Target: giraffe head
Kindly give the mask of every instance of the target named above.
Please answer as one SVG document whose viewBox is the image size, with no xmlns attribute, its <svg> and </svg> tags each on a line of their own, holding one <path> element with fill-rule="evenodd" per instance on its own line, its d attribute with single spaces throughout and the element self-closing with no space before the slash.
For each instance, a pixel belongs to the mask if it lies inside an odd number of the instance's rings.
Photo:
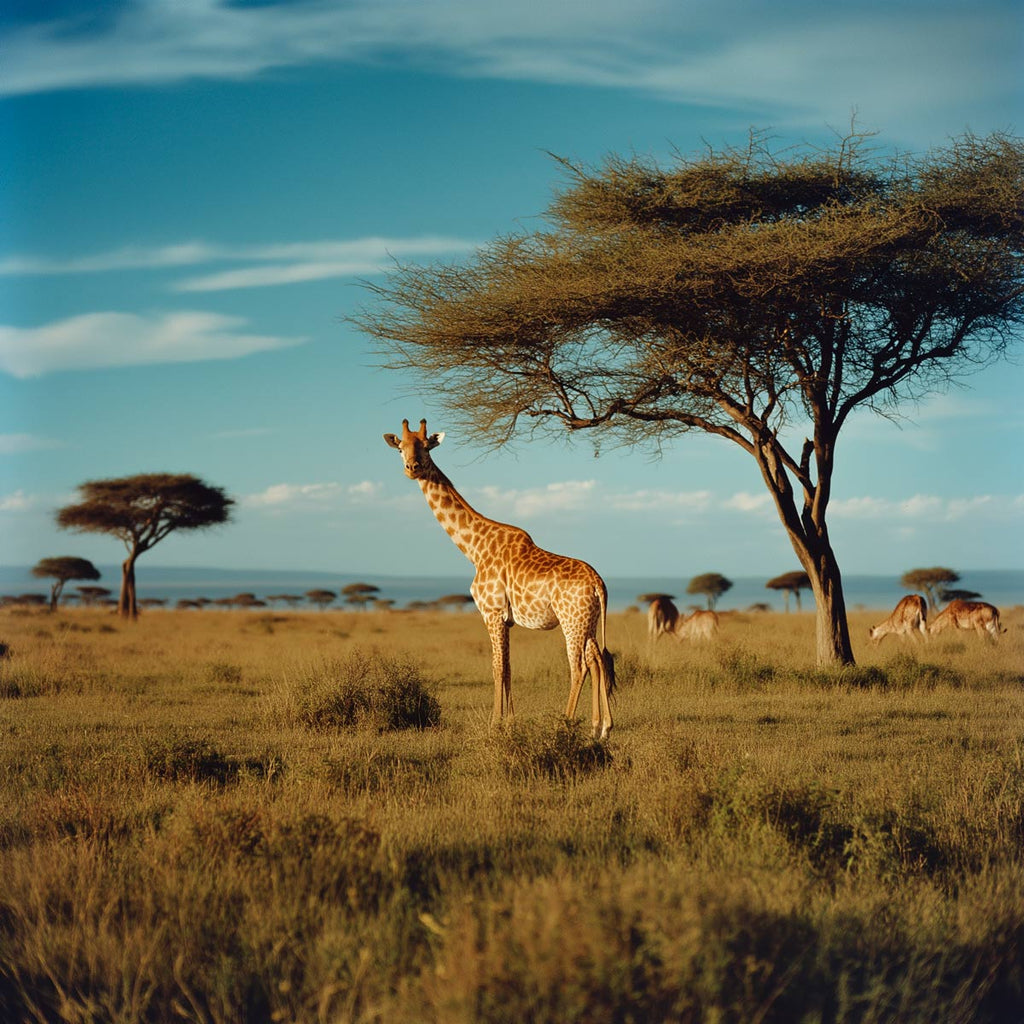
<svg viewBox="0 0 1024 1024">
<path fill-rule="evenodd" d="M 423 479 L 434 465 L 429 451 L 438 446 L 445 436 L 443 432 L 427 435 L 425 419 L 420 421 L 419 431 L 410 431 L 408 420 L 403 420 L 401 437 L 389 433 L 382 435 L 388 445 L 398 450 L 402 456 L 406 475 L 412 479 Z"/>
</svg>

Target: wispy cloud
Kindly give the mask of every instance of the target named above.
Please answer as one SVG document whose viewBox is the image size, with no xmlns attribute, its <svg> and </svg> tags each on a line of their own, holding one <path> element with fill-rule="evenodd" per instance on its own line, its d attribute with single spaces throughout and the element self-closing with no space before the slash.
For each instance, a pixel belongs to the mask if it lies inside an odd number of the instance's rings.
<svg viewBox="0 0 1024 1024">
<path fill-rule="evenodd" d="M 0 455 L 11 455 L 50 449 L 61 448 L 65 446 L 64 442 L 34 434 L 24 433 L 15 433 L 11 434 L 0 434 Z"/>
<path fill-rule="evenodd" d="M 982 495 L 965 498 L 917 494 L 903 499 L 888 499 L 866 496 L 831 501 L 828 514 L 835 519 L 854 518 L 908 523 L 931 522 L 956 522 L 971 519 L 980 521 L 1018 517 L 1024 510 L 1024 496 Z"/>
<path fill-rule="evenodd" d="M 406 238 L 372 236 L 358 239 L 297 242 L 243 246 L 227 246 L 198 240 L 166 246 L 128 246 L 105 252 L 57 259 L 17 254 L 0 261 L 0 276 L 45 276 L 193 268 L 230 263 L 226 269 L 210 271 L 174 282 L 172 289 L 179 292 L 207 292 L 281 285 L 349 276 L 370 276 L 387 270 L 396 259 L 460 255 L 477 247 L 478 243 L 454 237 L 431 235 Z"/>
<path fill-rule="evenodd" d="M 267 509 L 275 511 L 335 508 L 342 504 L 360 504 L 383 497 L 383 486 L 370 480 L 347 485 L 331 481 L 302 484 L 282 483 L 270 485 L 262 491 L 242 497 L 242 506 Z"/>
<path fill-rule="evenodd" d="M 0 326 L 0 370 L 18 378 L 31 378 L 58 371 L 230 359 L 298 344 L 305 339 L 267 336 L 245 332 L 247 321 L 243 318 L 207 312 L 185 311 L 144 315 L 118 312 L 102 312 L 85 314 L 31 328 Z"/>
<path fill-rule="evenodd" d="M 910 125 L 928 110 L 947 125 L 965 123 L 964 109 L 1012 110 L 1017 90 L 1019 23 L 1013 5 L 982 0 L 967 9 L 934 8 L 924 18 L 919 4 L 905 1 L 859 8 L 824 4 L 759 5 L 741 0 L 568 0 L 531 7 L 527 18 L 519 6 L 498 0 L 440 0 L 427 4 L 409 0 L 353 0 L 342 5 L 324 0 L 295 0 L 286 4 L 239 4 L 226 0 L 148 0 L 117 5 L 100 25 L 95 18 L 38 19 L 7 32 L 2 90 L 12 94 L 80 87 L 164 83 L 199 78 L 249 78 L 274 69 L 328 63 L 390 63 L 456 75 L 628 89 L 693 104 L 769 107 L 815 123 L 846 115 L 852 105 Z"/>
<path fill-rule="evenodd" d="M 766 493 L 753 495 L 747 492 L 738 492 L 721 503 L 724 508 L 742 512 L 760 512 L 770 508 L 772 501 L 771 496 Z"/>
<path fill-rule="evenodd" d="M 478 494 L 481 502 L 488 510 L 524 516 L 533 516 L 556 511 L 564 511 L 583 508 L 592 500 L 598 485 L 595 480 L 555 482 L 541 487 L 520 489 L 506 489 L 491 485 L 479 488 L 473 498 Z"/>
<path fill-rule="evenodd" d="M 36 506 L 36 501 L 25 493 L 23 490 L 18 490 L 10 494 L 0 497 L 0 513 L 5 512 L 15 512 L 26 511 Z"/>
</svg>

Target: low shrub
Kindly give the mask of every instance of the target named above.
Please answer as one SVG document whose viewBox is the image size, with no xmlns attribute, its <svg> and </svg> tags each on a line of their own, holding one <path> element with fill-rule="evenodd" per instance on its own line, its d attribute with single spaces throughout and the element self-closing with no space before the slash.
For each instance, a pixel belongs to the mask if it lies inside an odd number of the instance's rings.
<svg viewBox="0 0 1024 1024">
<path fill-rule="evenodd" d="M 493 749 L 509 779 L 515 781 L 529 781 L 541 776 L 558 781 L 569 781 L 586 774 L 608 767 L 612 762 L 612 755 L 606 744 L 584 736 L 584 725 L 580 719 L 570 720 L 560 717 L 553 723 L 515 723 L 496 732 Z"/>
<path fill-rule="evenodd" d="M 375 651 L 357 649 L 344 659 L 326 663 L 302 679 L 286 686 L 286 717 L 297 724 L 316 730 L 364 727 L 380 731 L 434 727 L 440 723 L 441 707 L 432 686 L 425 681 L 416 665 L 410 660 Z"/>
</svg>

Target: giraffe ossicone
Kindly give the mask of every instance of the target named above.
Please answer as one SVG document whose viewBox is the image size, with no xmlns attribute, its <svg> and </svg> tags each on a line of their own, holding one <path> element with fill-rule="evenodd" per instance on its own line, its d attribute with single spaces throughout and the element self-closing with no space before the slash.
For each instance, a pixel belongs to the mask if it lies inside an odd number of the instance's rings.
<svg viewBox="0 0 1024 1024">
<path fill-rule="evenodd" d="M 410 430 L 408 420 L 403 420 L 402 435 L 383 434 L 386 443 L 400 452 L 406 475 L 418 482 L 428 505 L 441 526 L 477 569 L 470 591 L 491 637 L 494 690 L 492 724 L 513 713 L 509 651 L 509 630 L 514 623 L 532 629 L 562 628 L 569 663 L 570 685 L 566 717 L 574 718 L 583 683 L 589 673 L 592 693 L 592 725 L 595 737 L 606 738 L 613 723 L 608 699 L 615 685 L 614 661 L 606 646 L 607 589 L 600 575 L 587 562 L 543 550 L 521 528 L 489 519 L 474 510 L 432 460 L 430 452 L 442 442 L 444 433 L 428 434 L 424 419 L 417 431 Z"/>
</svg>

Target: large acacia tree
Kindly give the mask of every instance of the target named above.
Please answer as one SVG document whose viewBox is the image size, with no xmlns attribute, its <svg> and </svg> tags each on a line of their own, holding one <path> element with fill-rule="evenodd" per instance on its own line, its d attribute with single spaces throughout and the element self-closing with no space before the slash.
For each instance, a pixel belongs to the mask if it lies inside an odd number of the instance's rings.
<svg viewBox="0 0 1024 1024">
<path fill-rule="evenodd" d="M 735 444 L 752 456 L 817 601 L 818 664 L 853 662 L 840 571 L 826 523 L 839 433 L 856 409 L 864 407 L 887 415 L 1000 356 L 1021 321 L 1024 159 L 1021 140 L 1007 135 L 965 136 L 921 157 L 882 155 L 855 132 L 828 148 L 773 151 L 766 137 L 754 135 L 747 147 L 679 157 L 667 170 L 643 160 L 612 157 L 593 170 L 562 161 L 567 180 L 549 210 L 550 229 L 497 239 L 465 266 L 399 267 L 383 283 L 369 286 L 379 300 L 356 321 L 383 344 L 387 365 L 414 373 L 475 436 L 506 442 L 523 423 L 580 431 L 655 448 L 690 431 L 705 431 Z"/>
<path fill-rule="evenodd" d="M 194 476 L 159 473 L 87 482 L 79 485 L 80 502 L 60 508 L 56 514 L 57 526 L 75 531 L 106 533 L 118 537 L 124 544 L 128 553 L 122 565 L 122 578 L 118 608 L 120 616 L 135 619 L 138 614 L 135 579 L 135 563 L 141 555 L 174 531 L 202 529 L 225 523 L 229 520 L 234 501 L 219 488 L 207 484 Z"/>
</svg>

